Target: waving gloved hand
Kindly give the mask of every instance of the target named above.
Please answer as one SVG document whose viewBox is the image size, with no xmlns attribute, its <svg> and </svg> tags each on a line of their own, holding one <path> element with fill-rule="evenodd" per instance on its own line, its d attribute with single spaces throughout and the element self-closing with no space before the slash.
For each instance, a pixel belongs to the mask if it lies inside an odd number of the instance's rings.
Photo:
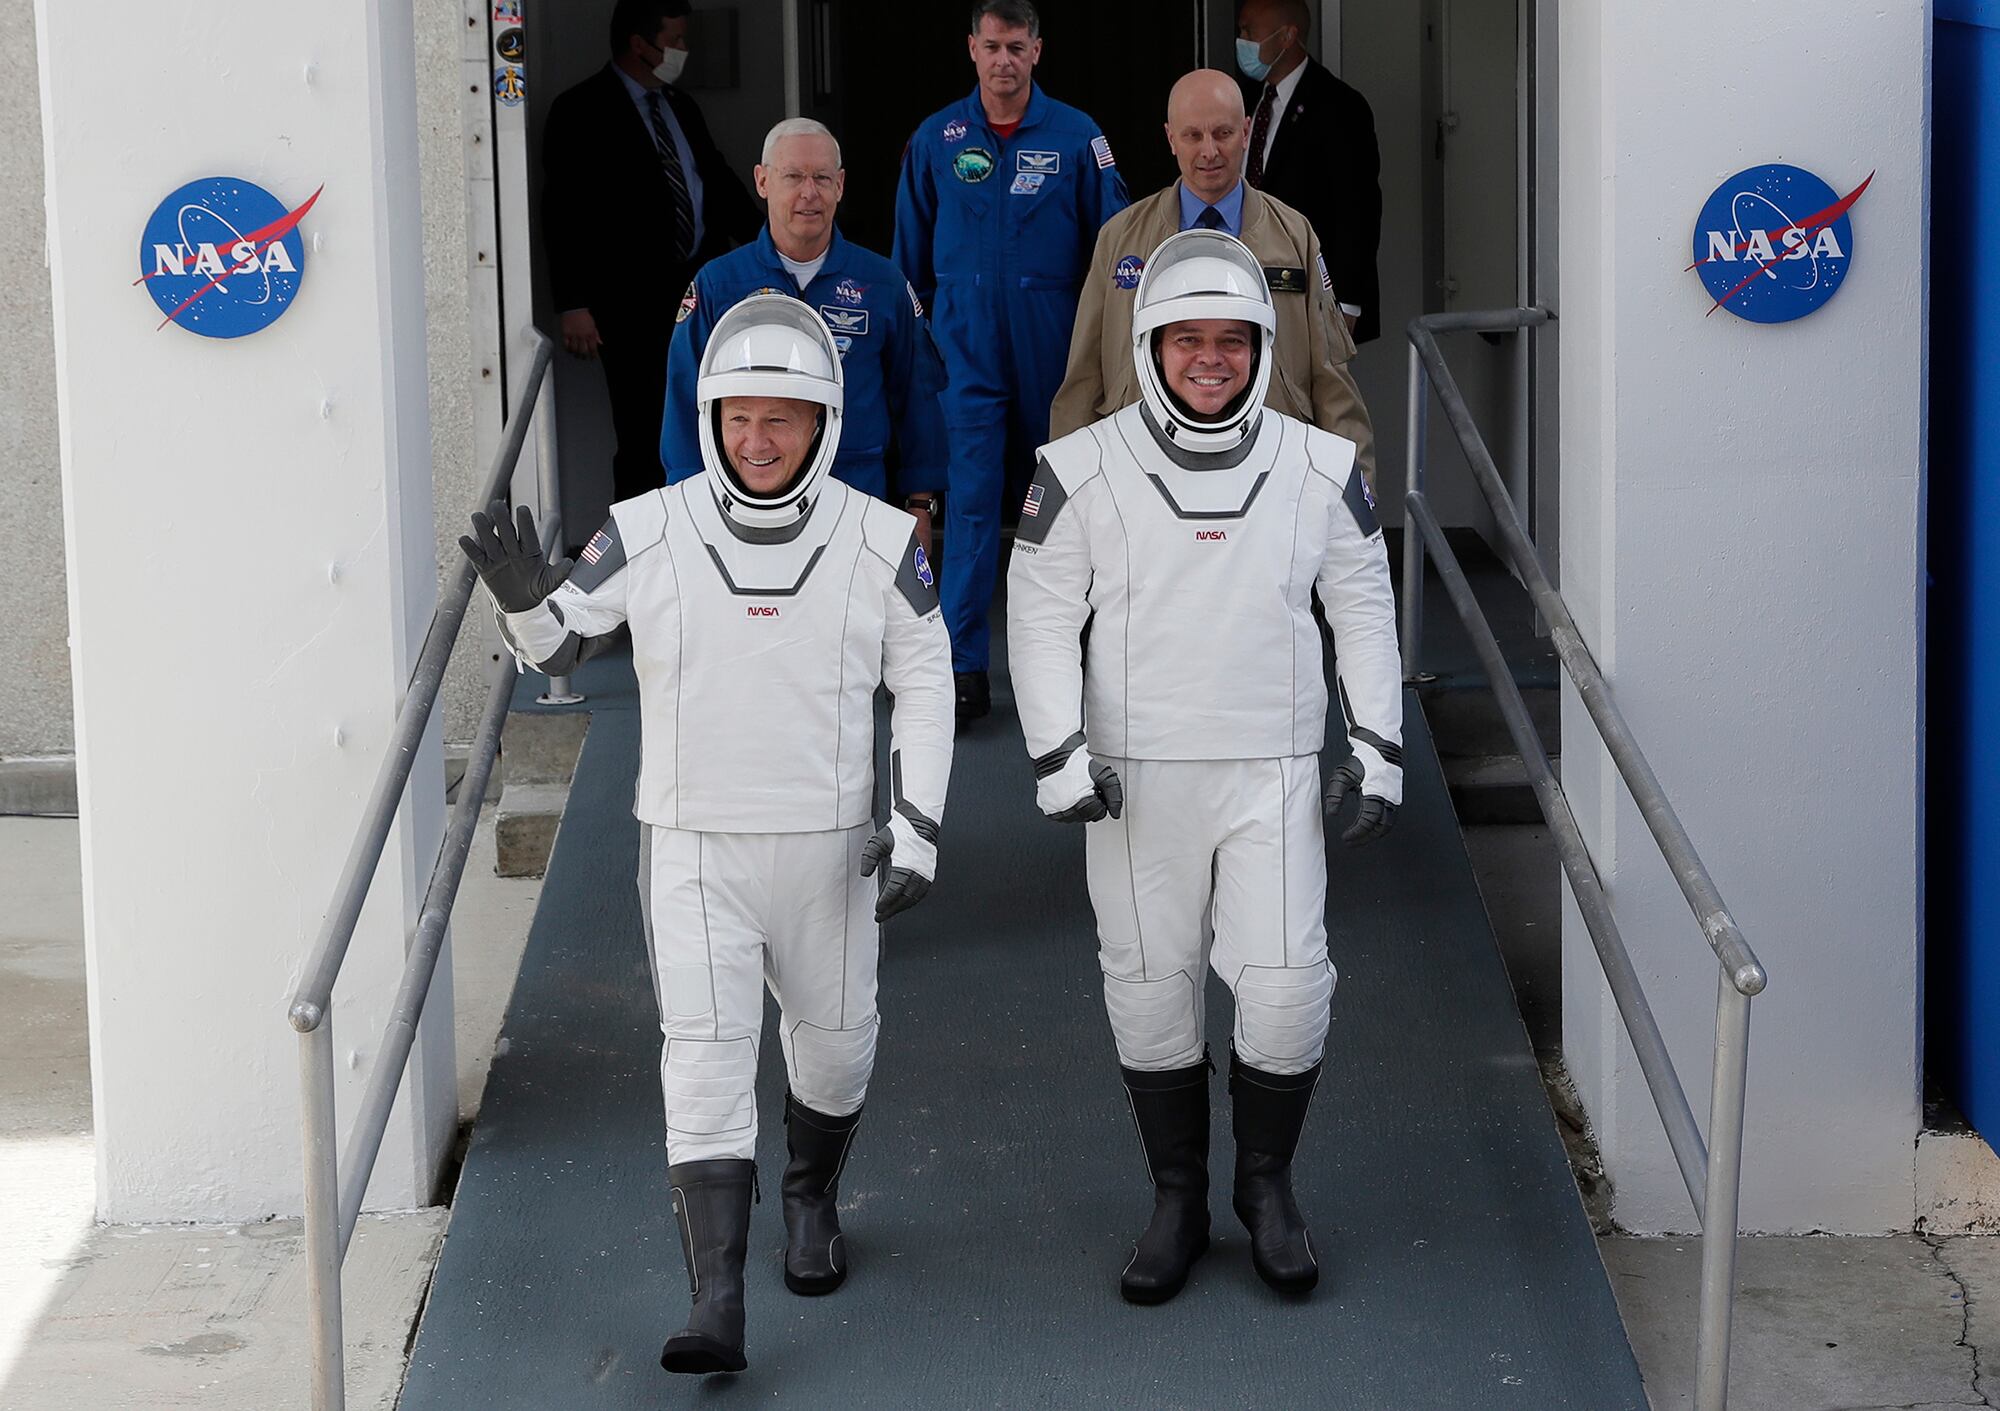
<svg viewBox="0 0 2000 1411">
<path fill-rule="evenodd" d="M 1090 823 L 1108 816 L 1116 819 L 1122 815 L 1124 792 L 1122 781 L 1112 768 L 1090 756 L 1079 733 L 1067 746 L 1037 761 L 1037 804 L 1054 821 Z"/>
<path fill-rule="evenodd" d="M 504 503 L 496 500 L 485 513 L 474 512 L 471 518 L 473 535 L 460 537 L 458 542 L 503 612 L 525 612 L 539 604 L 568 578 L 575 564 L 565 557 L 550 563 L 544 559 L 532 513 L 527 506 L 518 507 L 510 524 Z"/>
<path fill-rule="evenodd" d="M 1371 841 L 1387 833 L 1393 825 L 1396 806 L 1375 794 L 1359 793 L 1357 819 L 1340 835 L 1344 844 L 1357 845 Z M 1340 809 L 1348 793 L 1359 789 L 1363 782 L 1364 770 L 1358 758 L 1351 754 L 1334 772 L 1324 791 L 1324 810 L 1329 820 Z"/>
<path fill-rule="evenodd" d="M 860 876 L 872 876 L 881 870 L 875 914 L 878 924 L 918 903 L 927 893 L 936 871 L 936 826 L 927 819 L 913 819 L 898 811 L 892 812 L 888 823 L 863 844 Z"/>
</svg>

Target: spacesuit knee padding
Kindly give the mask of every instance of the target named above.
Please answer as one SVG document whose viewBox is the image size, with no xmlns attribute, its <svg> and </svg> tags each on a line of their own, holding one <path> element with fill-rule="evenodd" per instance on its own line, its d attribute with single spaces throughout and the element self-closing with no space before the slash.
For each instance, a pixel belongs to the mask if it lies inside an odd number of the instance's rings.
<svg viewBox="0 0 2000 1411">
<path fill-rule="evenodd" d="M 861 1108 L 874 1063 L 879 1022 L 873 1015 L 865 1023 L 849 1028 L 829 1029 L 802 1021 L 792 1026 L 790 1052 L 792 1070 L 790 1078 L 794 1095 L 809 1108 L 834 1116 L 846 1115 Z"/>
<path fill-rule="evenodd" d="M 723 1040 L 668 1037 L 663 1050 L 662 1073 L 668 1134 L 699 1141 L 755 1129 L 755 1082 L 757 1058 L 755 1038 L 747 1035 Z"/>
<path fill-rule="evenodd" d="M 1151 980 L 1127 979 L 1104 974 L 1106 1006 L 1121 1061 L 1127 1067 L 1143 1070 L 1183 1067 L 1200 1061 L 1203 1043 L 1194 980 L 1186 971 Z"/>
<path fill-rule="evenodd" d="M 1300 967 L 1244 966 L 1232 987 L 1236 1004 L 1236 1045 L 1246 1062 L 1276 1074 L 1303 1071 L 1321 1058 L 1329 1023 L 1330 1000 L 1334 985 L 1331 967 L 1323 961 Z"/>
</svg>

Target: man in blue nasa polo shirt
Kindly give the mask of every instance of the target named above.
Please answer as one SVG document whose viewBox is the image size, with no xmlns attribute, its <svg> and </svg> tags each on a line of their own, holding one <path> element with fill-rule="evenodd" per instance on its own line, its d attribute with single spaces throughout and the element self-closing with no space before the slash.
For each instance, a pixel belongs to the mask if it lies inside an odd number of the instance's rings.
<svg viewBox="0 0 2000 1411">
<path fill-rule="evenodd" d="M 941 595 L 953 651 L 960 724 L 988 712 L 989 612 L 997 572 L 1010 428 L 1025 466 L 1048 437 L 1050 404 L 1063 377 L 1072 323 L 1099 226 L 1128 203 L 1109 145 L 1092 119 L 1035 88 L 1031 72 L 1041 53 L 1038 15 L 1023 0 L 985 0 L 972 10 L 969 49 L 979 80 L 973 95 L 923 120 L 906 149 L 898 192 L 894 259 L 933 314 L 933 329 L 949 376 L 943 411 L 952 451 Z"/>
<path fill-rule="evenodd" d="M 838 143 L 826 127 L 808 118 L 778 123 L 766 137 L 755 186 L 768 203 L 769 220 L 755 241 L 705 264 L 682 299 L 670 352 L 660 451 L 670 485 L 702 470 L 695 405 L 698 367 L 712 327 L 729 307 L 756 292 L 794 293 L 819 311 L 841 350 L 846 393 L 841 443 L 831 474 L 861 492 L 899 504 L 919 519 L 919 540 L 927 549 L 949 466 L 939 399 L 944 373 L 915 296 L 893 263 L 842 238 L 834 222 L 845 181 Z M 893 494 L 885 458 L 893 441 L 899 459 Z"/>
</svg>

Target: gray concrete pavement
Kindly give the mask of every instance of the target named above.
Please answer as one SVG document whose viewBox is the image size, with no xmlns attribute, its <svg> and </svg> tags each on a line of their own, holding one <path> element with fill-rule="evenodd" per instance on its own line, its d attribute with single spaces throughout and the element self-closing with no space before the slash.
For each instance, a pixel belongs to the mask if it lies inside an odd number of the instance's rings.
<svg viewBox="0 0 2000 1411">
<path fill-rule="evenodd" d="M 304 1269 L 296 1220 L 245 1226 L 110 1227 L 94 1225 L 95 1154 L 91 1119 L 78 830 L 74 819 L 0 818 L 0 1066 L 0 1407 L 13 1411 L 151 1411 L 197 1406 L 209 1411 L 260 1411 L 305 1404 L 307 1354 Z M 392 1411 L 400 1392 L 407 1342 L 442 1241 L 448 1211 L 433 1209 L 363 1218 L 345 1266 L 349 1406 L 356 1411 Z M 490 806 L 475 840 L 454 923 L 453 975 L 461 1115 L 475 1112 L 541 883 L 494 877 Z"/>
<path fill-rule="evenodd" d="M 94 1227 L 94 1156 L 89 1117 L 88 1052 L 76 821 L 0 818 L 0 1124 L 0 1405 L 12 1411 L 105 1411 L 192 1407 L 244 1411 L 303 1404 L 304 1283 L 295 1222 L 242 1227 Z M 1744 1240 L 1731 1403 L 1743 1411 L 1914 1411 L 1993 1405 L 1987 1350 L 2000 1346 L 2000 1239 L 1900 1237 Z M 347 1265 L 349 1405 L 386 1411 L 396 1404 L 408 1336 L 444 1231 L 446 1211 L 430 1210 L 365 1219 Z M 461 1111 L 475 1110 L 540 884 L 493 877 L 490 821 L 480 832 L 454 929 Z M 1699 1242 L 1608 1237 L 1599 1243 L 1655 1411 L 1690 1408 Z"/>
</svg>

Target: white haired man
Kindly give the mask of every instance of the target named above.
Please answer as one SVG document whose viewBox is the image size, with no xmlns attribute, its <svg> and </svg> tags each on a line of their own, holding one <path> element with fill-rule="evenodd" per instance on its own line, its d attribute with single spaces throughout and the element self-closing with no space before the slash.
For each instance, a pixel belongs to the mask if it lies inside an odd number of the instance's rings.
<svg viewBox="0 0 2000 1411">
<path fill-rule="evenodd" d="M 842 444 L 831 475 L 864 493 L 900 505 L 919 519 L 919 539 L 928 549 L 947 481 L 948 451 L 940 401 L 945 376 L 922 307 L 898 268 L 885 258 L 844 239 L 834 221 L 845 185 L 839 145 L 830 130 L 813 119 L 790 118 L 775 125 L 766 136 L 754 183 L 768 210 L 767 224 L 754 241 L 704 264 L 682 298 L 668 360 L 666 404 L 659 445 L 669 485 L 703 470 L 694 411 L 698 367 L 715 323 L 731 306 L 755 293 L 777 288 L 814 306 L 832 329 L 842 355 L 847 398 Z M 888 461 L 893 450 L 896 464 L 892 485 Z"/>
</svg>

